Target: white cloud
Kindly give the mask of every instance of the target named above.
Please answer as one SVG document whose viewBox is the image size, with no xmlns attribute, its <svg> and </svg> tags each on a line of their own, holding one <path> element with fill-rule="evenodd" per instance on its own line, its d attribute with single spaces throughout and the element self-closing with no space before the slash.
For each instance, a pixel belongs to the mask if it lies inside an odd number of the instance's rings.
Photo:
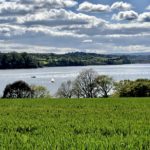
<svg viewBox="0 0 150 150">
<path fill-rule="evenodd" d="M 150 46 L 149 40 L 150 34 L 149 12 L 145 12 L 138 15 L 138 10 L 136 14 L 136 12 L 130 9 L 134 7 L 131 4 L 122 2 L 117 2 L 111 5 L 93 4 L 89 2 L 84 2 L 80 4 L 78 10 L 84 12 L 80 13 L 74 10 L 78 7 L 71 9 L 69 8 L 77 5 L 78 1 L 72 0 L 5 0 L 0 0 L 0 40 L 4 40 L 3 49 L 7 51 L 16 50 L 24 51 L 26 49 L 27 52 L 47 52 L 70 52 L 76 50 L 80 50 L 88 52 L 108 53 L 119 52 L 129 52 L 133 50 L 138 51 L 146 51 Z M 112 18 L 116 20 L 124 20 L 120 24 L 110 20 L 112 13 L 105 14 L 103 13 L 93 13 L 89 16 L 89 12 L 109 12 L 107 11 L 118 12 Z M 0 50 L 3 48 L 0 42 Z M 15 44 L 13 45 L 7 41 L 7 40 Z M 105 18 L 109 21 L 107 21 L 101 18 Z M 121 13 L 117 11 L 121 9 Z M 130 22 L 125 20 L 130 20 Z"/>
<path fill-rule="evenodd" d="M 77 1 L 73 0 L 15 0 L 18 2 L 27 3 L 28 4 L 32 4 L 36 5 L 36 3 L 39 7 L 48 5 L 49 6 L 52 8 L 55 8 L 53 7 L 57 8 L 72 7 L 76 6 L 78 3 Z"/>
<path fill-rule="evenodd" d="M 115 54 L 118 50 L 119 53 L 129 53 L 127 54 L 132 53 L 147 52 L 149 52 L 150 47 L 149 46 L 137 45 L 129 45 L 125 46 L 113 46 L 113 50 Z"/>
<path fill-rule="evenodd" d="M 25 44 L 17 43 L 9 41 L 0 41 L 0 49 L 4 51 L 2 52 L 11 52 L 15 51 L 20 52 L 39 53 L 60 53 L 58 54 L 63 53 L 78 51 L 87 52 L 104 53 L 102 54 L 109 53 L 133 53 L 137 52 L 137 53 L 142 51 L 143 52 L 149 52 L 149 46 L 139 45 L 138 44 L 136 45 L 118 46 L 115 45 L 110 43 L 104 45 L 103 43 L 96 43 L 98 44 L 92 43 L 97 46 L 93 47 L 89 47 L 81 49 L 76 48 L 64 47 L 60 47 L 44 46 Z M 84 43 L 83 45 L 85 45 Z"/>
<path fill-rule="evenodd" d="M 109 32 L 110 34 L 112 30 L 113 32 L 114 33 L 119 33 L 117 32 L 124 34 L 135 34 L 139 33 L 143 32 L 141 33 L 148 32 L 146 33 L 150 32 L 150 23 L 141 23 L 143 24 L 136 22 L 135 23 L 131 23 L 125 24 L 127 23 L 119 24 L 121 23 L 113 24 L 108 24 L 106 25 L 106 29 L 110 31 Z"/>
<path fill-rule="evenodd" d="M 70 31 L 63 31 L 55 30 L 55 28 L 44 27 L 43 29 L 43 26 L 35 26 L 37 27 L 32 27 L 26 28 L 26 32 L 27 32 L 31 33 L 29 32 L 37 33 L 42 33 L 46 35 L 58 37 L 73 37 L 76 38 L 74 37 L 79 38 L 86 37 L 86 35 L 81 34 L 77 34 Z"/>
<path fill-rule="evenodd" d="M 5 15 L 9 15 L 18 14 L 19 16 L 26 13 L 36 12 L 40 11 L 47 10 L 54 8 L 59 8 L 72 7 L 78 4 L 78 2 L 74 0 L 11 0 L 13 1 L 9 0 L 11 1 L 0 1 L 0 14 Z"/>
<path fill-rule="evenodd" d="M 134 20 L 138 18 L 138 13 L 134 11 L 124 11 L 120 12 L 118 14 L 114 14 L 112 17 L 113 20 Z"/>
<path fill-rule="evenodd" d="M 31 45 L 16 43 L 9 41 L 0 41 L 0 49 L 4 51 L 2 52 L 15 52 L 13 51 L 20 52 L 36 53 L 60 53 L 73 52 L 74 50 L 79 51 L 78 49 L 75 49 L 67 47 L 58 48 L 58 47 L 45 46 Z"/>
<path fill-rule="evenodd" d="M 112 10 L 116 9 L 123 10 L 128 10 L 132 9 L 132 5 L 128 3 L 122 2 L 116 2 L 112 4 L 111 8 Z"/>
<path fill-rule="evenodd" d="M 78 11 L 93 12 L 106 12 L 110 11 L 110 6 L 108 5 L 97 4 L 93 4 L 89 2 L 84 2 L 80 4 L 78 10 Z"/>
<path fill-rule="evenodd" d="M 41 36 L 37 34 L 41 34 L 48 35 L 54 37 L 66 37 L 79 38 L 88 37 L 85 35 L 81 34 L 77 34 L 73 32 L 69 31 L 60 31 L 55 28 L 51 27 L 47 27 L 39 26 L 29 27 L 14 25 L 9 25 L 1 24 L 0 27 L 0 37 L 7 37 L 20 36 L 29 35 L 33 34 L 31 35 L 36 35 Z"/>
<path fill-rule="evenodd" d="M 150 12 L 145 12 L 141 14 L 140 14 L 138 18 L 138 21 L 143 22 L 150 22 Z"/>
<path fill-rule="evenodd" d="M 92 43 L 94 41 L 91 39 L 87 39 L 82 41 L 84 43 Z"/>
<path fill-rule="evenodd" d="M 0 14 L 11 15 L 17 13 L 19 13 L 20 14 L 29 12 L 33 10 L 33 6 L 21 4 L 16 2 L 4 2 L 0 3 Z"/>
<path fill-rule="evenodd" d="M 105 35 L 120 34 L 124 34 L 128 35 L 131 34 L 135 35 L 133 34 L 146 33 L 150 33 L 150 23 L 146 23 L 146 22 L 144 23 L 136 22 L 133 22 L 129 23 L 106 23 L 102 26 L 103 25 L 99 26 L 88 26 L 90 27 L 84 26 L 77 26 L 73 28 L 72 26 L 72 29 L 69 25 L 68 30 L 73 30 L 75 33 L 80 34 L 84 34 L 90 37 L 97 36 L 97 35 L 103 37 Z M 64 27 L 62 27 L 62 30 L 66 28 Z"/>
<path fill-rule="evenodd" d="M 3 36 L 1 37 L 5 36 L 8 37 L 13 36 L 25 34 L 26 30 L 26 28 L 24 27 L 22 27 L 14 25 L 0 24 L 0 37 Z"/>
<path fill-rule="evenodd" d="M 149 36 L 150 38 L 150 33 L 138 33 L 140 34 L 136 33 L 138 34 L 113 34 L 105 35 L 105 37 L 110 38 L 127 38 L 132 37 L 130 38 L 140 37 L 144 37 Z"/>
<path fill-rule="evenodd" d="M 19 17 L 17 18 L 17 22 L 20 24 L 25 24 L 27 23 L 31 25 L 35 23 L 38 24 L 43 24 L 43 21 L 45 25 L 51 25 L 51 24 L 56 26 L 57 25 L 74 25 L 76 24 L 81 25 L 85 25 L 83 24 L 94 26 L 102 24 L 105 24 L 106 22 L 105 20 L 98 18 L 94 17 L 96 16 L 91 16 L 81 13 L 79 13 L 77 14 L 71 11 L 67 11 L 64 9 L 51 9 L 50 11 L 46 11 L 40 12 L 33 14 L 29 14 L 25 16 Z"/>
<path fill-rule="evenodd" d="M 128 3 L 122 2 L 116 2 L 111 5 L 112 6 L 100 4 L 94 4 L 86 1 L 82 3 L 79 5 L 78 11 L 93 12 L 109 12 L 109 11 L 117 9 L 122 10 L 130 10 L 132 9 L 132 5 Z"/>
<path fill-rule="evenodd" d="M 150 22 L 150 12 L 146 12 L 139 14 L 137 12 L 130 10 L 132 11 L 122 11 L 117 14 L 114 14 L 112 17 L 113 20 L 119 20 L 117 21 L 124 20 L 129 20 L 130 21 L 135 20 L 141 22 Z"/>
</svg>

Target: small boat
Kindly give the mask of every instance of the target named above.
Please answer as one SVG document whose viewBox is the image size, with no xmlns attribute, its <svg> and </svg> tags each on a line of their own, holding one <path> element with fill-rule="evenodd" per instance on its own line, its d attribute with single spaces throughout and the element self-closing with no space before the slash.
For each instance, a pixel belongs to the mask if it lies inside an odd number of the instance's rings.
<svg viewBox="0 0 150 150">
<path fill-rule="evenodd" d="M 54 83 L 55 81 L 55 79 L 53 77 L 51 80 L 51 83 Z"/>
<path fill-rule="evenodd" d="M 32 76 L 31 78 L 36 78 L 36 76 Z"/>
</svg>

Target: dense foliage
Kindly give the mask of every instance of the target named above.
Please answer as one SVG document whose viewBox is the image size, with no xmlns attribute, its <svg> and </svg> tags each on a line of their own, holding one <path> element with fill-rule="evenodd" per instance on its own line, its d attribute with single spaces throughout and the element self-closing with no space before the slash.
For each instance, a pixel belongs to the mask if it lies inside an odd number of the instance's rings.
<svg viewBox="0 0 150 150">
<path fill-rule="evenodd" d="M 50 98 L 51 96 L 50 97 L 50 92 L 48 91 L 46 87 L 33 85 L 31 86 L 32 92 L 32 98 Z"/>
<path fill-rule="evenodd" d="M 116 64 L 129 64 L 130 62 L 126 56 L 119 56 L 107 55 L 103 55 L 91 53 L 80 53 L 76 52 L 78 53 L 70 53 L 62 55 L 52 55 L 54 56 L 50 58 L 52 59 L 48 59 L 48 64 L 46 65 L 51 66 L 78 66 L 95 65 L 102 65 L 111 64 L 109 65 Z"/>
<path fill-rule="evenodd" d="M 60 98 L 93 98 L 104 97 L 106 98 L 110 96 L 127 97 L 150 97 L 150 80 L 148 79 L 138 79 L 134 81 L 126 80 L 124 80 L 117 82 L 114 81 L 113 78 L 106 75 L 98 75 L 98 73 L 91 69 L 86 69 L 88 70 L 83 70 L 76 78 L 75 80 L 71 82 L 72 81 L 63 82 L 59 88 L 56 95 Z"/>
<path fill-rule="evenodd" d="M 109 65 L 122 64 L 141 63 L 150 63 L 150 55 L 105 55 L 90 53 L 84 53 L 80 52 L 64 54 L 36 54 L 18 53 L 14 52 L 12 53 L 0 53 L 0 69 L 5 69 L 24 68 L 34 68 L 48 66 L 46 67 L 59 66 L 77 66 L 96 65 Z"/>
<path fill-rule="evenodd" d="M 3 95 L 3 98 L 31 98 L 33 93 L 31 88 L 26 82 L 22 81 L 17 81 L 11 84 L 9 84 L 5 87 Z"/>
<path fill-rule="evenodd" d="M 27 85 L 29 84 L 23 81 L 17 81 L 11 84 L 6 85 L 6 86 L 3 93 L 3 98 L 15 99 L 18 98 L 49 98 L 51 97 L 49 92 L 46 88 L 42 86 L 38 86 L 32 85 L 33 86 Z"/>
<path fill-rule="evenodd" d="M 57 99 L 53 100 L 48 100 L 44 99 L 38 100 L 0 100 L 0 149 L 11 150 L 72 150 L 133 150 L 149 150 L 150 148 L 150 102 L 150 98 L 145 99 L 143 98 L 135 98 L 131 99 L 127 98 L 125 99 L 87 99 L 61 100 Z"/>
<path fill-rule="evenodd" d="M 150 97 L 150 80 L 146 79 L 139 79 L 135 81 L 126 80 L 122 81 L 121 81 L 118 83 L 116 83 L 116 95 L 120 96 L 121 97 Z"/>
<path fill-rule="evenodd" d="M 36 59 L 35 58 L 35 57 L 29 54 L 25 53 L 18 53 L 15 52 L 11 53 L 6 53 L 4 54 L 0 53 L 0 69 L 13 69 L 28 68 L 36 68 L 41 66 L 39 61 Z"/>
</svg>

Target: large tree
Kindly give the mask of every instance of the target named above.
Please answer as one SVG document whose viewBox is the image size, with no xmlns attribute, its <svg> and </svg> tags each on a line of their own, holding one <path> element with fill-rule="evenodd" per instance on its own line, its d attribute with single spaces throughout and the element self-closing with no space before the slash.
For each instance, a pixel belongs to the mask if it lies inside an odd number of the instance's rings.
<svg viewBox="0 0 150 150">
<path fill-rule="evenodd" d="M 17 81 L 12 84 L 9 84 L 5 87 L 3 95 L 3 98 L 31 98 L 33 96 L 33 92 L 31 88 L 26 82 L 22 81 Z"/>
<path fill-rule="evenodd" d="M 99 75 L 96 79 L 95 83 L 96 81 L 98 95 L 102 95 L 100 96 L 107 98 L 109 94 L 109 93 L 112 89 L 114 85 L 114 82 L 112 78 L 108 76 L 104 75 Z"/>
<path fill-rule="evenodd" d="M 68 80 L 67 82 L 63 82 L 59 88 L 56 94 L 56 97 L 63 98 L 71 98 L 73 95 L 72 82 L 73 81 Z"/>
<path fill-rule="evenodd" d="M 96 90 L 97 92 L 96 88 L 95 79 L 97 77 L 97 73 L 92 69 L 86 69 L 88 70 L 83 70 L 77 77 L 74 82 L 74 87 L 73 85 L 74 92 L 76 97 L 81 98 L 92 98 L 96 97 Z"/>
</svg>

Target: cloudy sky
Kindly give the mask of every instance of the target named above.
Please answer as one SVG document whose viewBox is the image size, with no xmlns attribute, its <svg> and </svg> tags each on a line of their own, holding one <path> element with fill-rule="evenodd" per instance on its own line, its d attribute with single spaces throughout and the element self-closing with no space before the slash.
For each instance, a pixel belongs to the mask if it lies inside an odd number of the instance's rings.
<svg viewBox="0 0 150 150">
<path fill-rule="evenodd" d="M 125 53 L 146 52 L 150 52 L 150 0 L 125 0 L 121 1 L 111 0 L 86 0 L 88 1 L 80 0 L 0 0 L 0 51 L 6 52 L 10 51 L 27 52 L 34 52 L 43 53 L 41 52 L 63 53 L 79 51 L 85 52 L 108 53 Z"/>
</svg>

